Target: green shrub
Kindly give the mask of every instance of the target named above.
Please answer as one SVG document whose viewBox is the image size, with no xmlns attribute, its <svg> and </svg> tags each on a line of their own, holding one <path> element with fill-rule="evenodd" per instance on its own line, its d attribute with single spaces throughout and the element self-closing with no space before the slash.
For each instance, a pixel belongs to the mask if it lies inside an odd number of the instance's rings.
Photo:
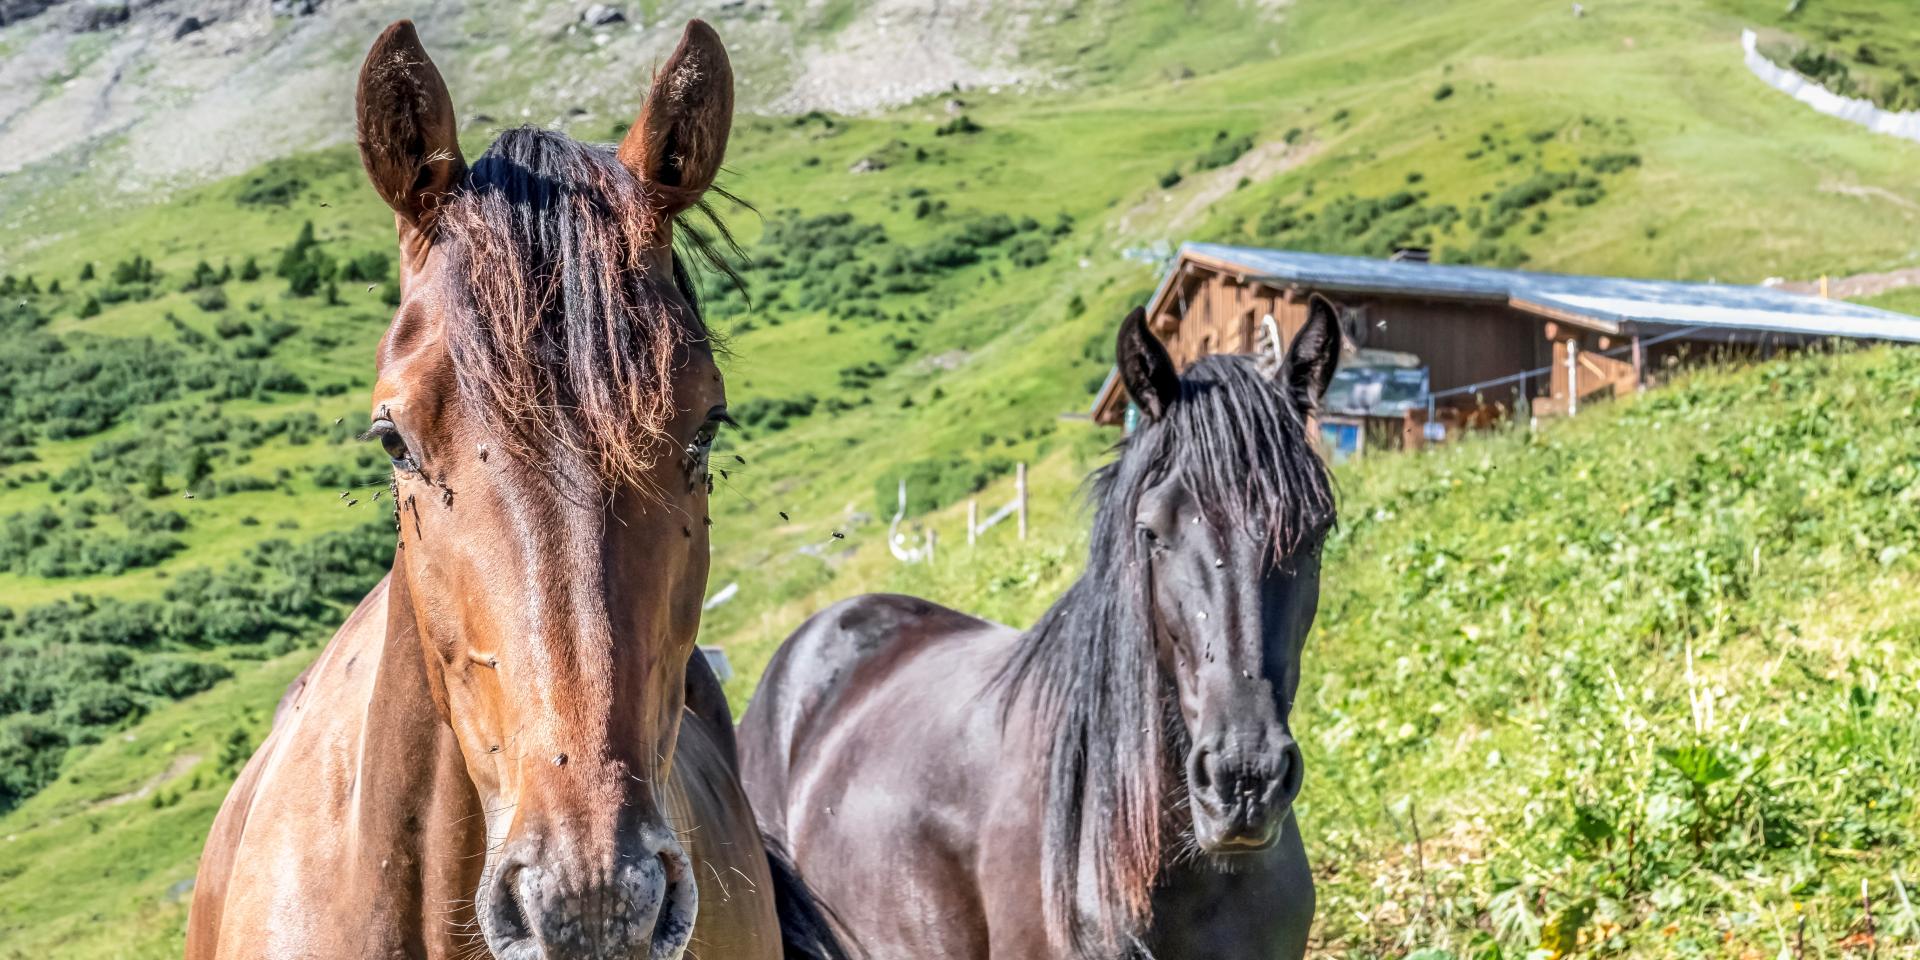
<svg viewBox="0 0 1920 960">
<path fill-rule="evenodd" d="M 1022 237 L 1008 247 L 1008 260 L 1017 267 L 1029 269 L 1043 265 L 1048 258 L 1049 247 L 1045 240 L 1038 237 Z"/>
<path fill-rule="evenodd" d="M 96 681 L 91 681 L 63 691 L 54 715 L 55 721 L 66 728 L 110 727 L 143 712 L 141 705 L 135 698 L 118 684 Z"/>
<path fill-rule="evenodd" d="M 751 430 L 781 431 L 787 428 L 791 422 L 810 415 L 818 404 L 818 398 L 811 394 L 804 394 L 796 397 L 786 398 L 756 397 L 732 407 L 732 414 L 741 425 Z"/>
<path fill-rule="evenodd" d="M 943 136 L 970 134 L 982 131 L 984 128 L 972 120 L 966 114 L 960 114 L 948 122 L 936 128 L 934 132 L 936 136 Z"/>
<path fill-rule="evenodd" d="M 1581 163 L 1601 174 L 1616 174 L 1640 165 L 1641 159 L 1638 154 L 1628 153 L 1611 153 L 1581 158 Z"/>
<path fill-rule="evenodd" d="M 232 676 L 231 670 L 219 664 L 164 656 L 143 658 L 130 673 L 129 684 L 136 690 L 164 700 L 178 700 L 201 692 Z"/>
<path fill-rule="evenodd" d="M 35 715 L 18 715 L 0 718 L 0 811 L 10 810 L 56 777 L 68 745 L 67 737 L 51 720 Z"/>
<path fill-rule="evenodd" d="M 1194 160 L 1194 170 L 1201 171 L 1215 169 L 1229 165 L 1253 148 L 1254 141 L 1251 135 L 1236 137 L 1230 137 L 1226 130 L 1217 131 L 1213 143 Z"/>
<path fill-rule="evenodd" d="M 306 297 L 321 291 L 333 282 L 337 269 L 335 259 L 323 249 L 316 238 L 312 222 L 306 221 L 292 244 L 283 251 L 276 273 L 288 282 L 288 292 L 297 297 Z"/>
<path fill-rule="evenodd" d="M 131 258 L 115 265 L 110 276 L 111 282 L 117 285 L 126 286 L 141 284 L 151 284 L 157 281 L 158 275 L 151 261 L 137 253 Z"/>
<path fill-rule="evenodd" d="M 248 178 L 235 198 L 240 205 L 266 206 L 288 206 L 307 189 L 308 185 L 305 179 L 291 172 L 285 164 L 272 164 L 264 171 Z"/>
</svg>

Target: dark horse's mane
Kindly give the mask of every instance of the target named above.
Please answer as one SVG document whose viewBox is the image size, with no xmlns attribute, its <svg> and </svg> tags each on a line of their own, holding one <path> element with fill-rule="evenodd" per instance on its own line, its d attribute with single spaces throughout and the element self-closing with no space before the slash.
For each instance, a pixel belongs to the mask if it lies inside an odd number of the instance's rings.
<svg viewBox="0 0 1920 960">
<path fill-rule="evenodd" d="M 676 252 L 670 277 L 651 277 L 649 255 L 662 231 L 672 228 L 644 183 L 617 160 L 612 150 L 537 127 L 506 129 L 470 169 L 463 189 L 452 195 L 438 217 L 440 234 L 467 268 L 456 278 L 475 309 L 456 312 L 448 334 L 459 392 L 518 450 L 550 459 L 558 453 L 577 458 L 588 471 L 608 484 L 636 480 L 662 448 L 655 444 L 673 415 L 672 379 L 688 345 L 710 340 L 686 266 Z M 702 254 L 712 253 L 704 236 L 688 230 L 674 233 Z M 661 291 L 675 287 L 691 309 L 681 309 Z M 707 212 L 724 239 L 725 227 Z"/>
<path fill-rule="evenodd" d="M 1187 485 L 1218 530 L 1233 524 L 1250 524 L 1282 558 L 1332 518 L 1333 497 L 1327 469 L 1309 444 L 1303 415 L 1249 356 L 1212 356 L 1199 360 L 1181 377 L 1181 395 L 1159 423 L 1147 424 L 1119 444 L 1116 458 L 1093 475 L 1089 490 L 1096 509 L 1087 570 L 1029 631 L 1003 675 L 1009 708 L 1019 694 L 1033 697 L 1039 729 L 1053 730 L 1046 760 L 1045 831 L 1042 842 L 1044 911 L 1051 937 L 1077 956 L 1123 955 L 1150 919 L 1152 886 L 1169 850 L 1166 798 L 1175 787 L 1186 735 L 1172 704 L 1173 689 L 1157 662 L 1145 565 L 1134 530 L 1140 494 L 1167 473 Z"/>
</svg>

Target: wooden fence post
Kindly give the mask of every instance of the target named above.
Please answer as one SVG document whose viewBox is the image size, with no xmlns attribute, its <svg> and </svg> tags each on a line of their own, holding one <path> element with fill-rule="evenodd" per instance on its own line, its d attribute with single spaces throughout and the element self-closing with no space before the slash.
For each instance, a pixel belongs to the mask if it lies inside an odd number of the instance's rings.
<svg viewBox="0 0 1920 960">
<path fill-rule="evenodd" d="M 978 507 L 977 498 L 969 499 L 967 514 L 967 542 L 970 547 L 976 543 L 978 528 Z"/>
<path fill-rule="evenodd" d="M 1027 538 L 1028 526 L 1028 498 L 1026 472 L 1026 463 L 1017 463 L 1016 472 L 1017 528 L 1018 538 L 1023 541 Z"/>
<path fill-rule="evenodd" d="M 1568 380 L 1567 414 L 1571 416 L 1577 415 L 1579 398 L 1578 375 L 1578 359 L 1579 345 L 1577 340 L 1569 339 L 1567 343 L 1567 357 L 1566 361 Z"/>
</svg>

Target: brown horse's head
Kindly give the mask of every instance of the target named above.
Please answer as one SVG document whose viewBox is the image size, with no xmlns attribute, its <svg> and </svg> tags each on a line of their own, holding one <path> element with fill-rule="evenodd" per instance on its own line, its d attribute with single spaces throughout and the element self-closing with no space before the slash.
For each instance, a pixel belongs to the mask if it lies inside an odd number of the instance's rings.
<svg viewBox="0 0 1920 960">
<path fill-rule="evenodd" d="M 498 957 L 678 957 L 686 950 L 696 911 L 696 890 L 688 861 L 655 790 L 669 769 L 708 569 L 708 449 L 725 413 L 724 385 L 670 243 L 674 216 L 698 202 L 720 166 L 732 118 L 732 82 L 727 56 L 712 28 L 695 20 L 656 78 L 639 120 L 615 153 L 530 127 L 506 132 L 470 168 L 462 159 L 449 93 L 408 22 L 395 23 L 374 44 L 361 74 L 357 99 L 359 147 L 372 184 L 397 214 L 403 301 L 381 346 L 371 432 L 392 458 L 400 548 L 392 576 L 391 631 L 417 636 L 434 699 L 457 739 L 487 819 L 489 846 L 476 911 L 487 944 Z"/>
</svg>

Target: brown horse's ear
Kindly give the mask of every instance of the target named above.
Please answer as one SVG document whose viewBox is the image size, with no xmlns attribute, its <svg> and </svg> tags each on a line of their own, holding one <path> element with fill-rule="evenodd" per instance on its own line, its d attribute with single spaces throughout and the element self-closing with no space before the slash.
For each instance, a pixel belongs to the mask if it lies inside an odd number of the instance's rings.
<svg viewBox="0 0 1920 960">
<path fill-rule="evenodd" d="M 690 20 L 677 47 L 655 76 L 643 109 L 618 149 L 619 160 L 657 193 L 663 216 L 675 215 L 696 204 L 720 171 L 730 133 L 734 101 L 733 78 L 729 59 L 717 33 L 704 20 Z"/>
<path fill-rule="evenodd" d="M 443 79 L 422 46 L 411 21 L 403 20 L 391 24 L 374 43 L 363 66 L 356 95 L 357 137 L 363 163 L 374 187 L 407 227 L 424 228 L 445 195 L 457 186 L 466 169 L 459 147 L 454 110 Z"/>
<path fill-rule="evenodd" d="M 1307 321 L 1289 344 L 1283 370 L 1283 387 L 1289 391 L 1296 408 L 1304 414 L 1314 411 L 1327 391 L 1341 351 L 1341 337 L 1337 309 L 1327 297 L 1316 293 L 1310 299 Z"/>
<path fill-rule="evenodd" d="M 1147 327 L 1145 308 L 1135 307 L 1122 323 L 1116 347 L 1116 362 L 1121 380 L 1131 398 L 1151 420 L 1159 420 L 1179 397 L 1180 389 L 1178 375 L 1171 357 L 1163 346 Z"/>
</svg>

